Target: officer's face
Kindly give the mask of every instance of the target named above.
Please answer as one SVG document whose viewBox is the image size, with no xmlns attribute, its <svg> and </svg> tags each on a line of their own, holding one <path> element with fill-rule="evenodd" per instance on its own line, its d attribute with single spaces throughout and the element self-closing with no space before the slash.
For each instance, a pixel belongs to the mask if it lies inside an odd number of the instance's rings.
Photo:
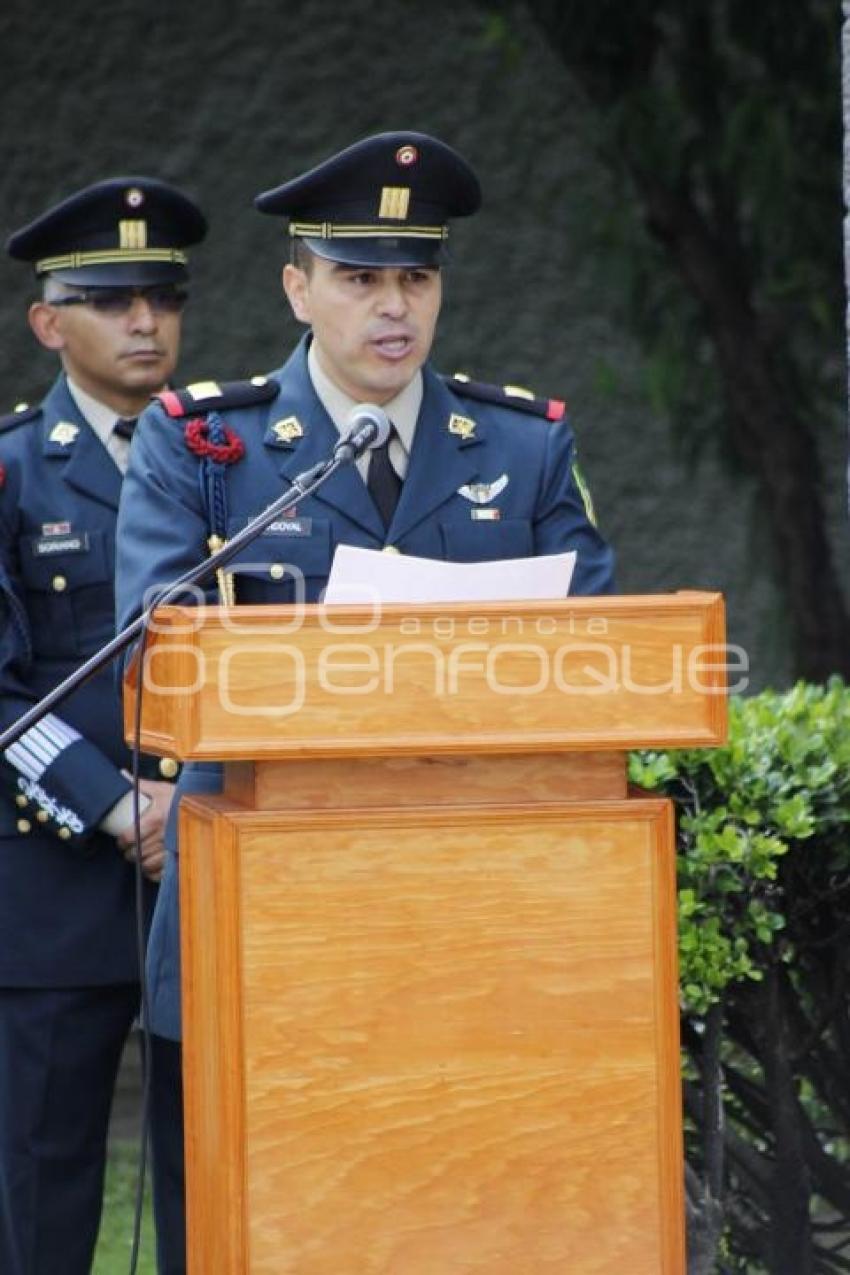
<svg viewBox="0 0 850 1275">
<path fill-rule="evenodd" d="M 123 415 L 136 414 L 145 407 L 151 394 L 161 389 L 173 374 L 178 357 L 181 326 L 181 313 L 154 305 L 142 292 L 123 311 L 113 312 L 88 304 L 61 306 L 38 301 L 30 309 L 30 323 L 41 343 L 58 352 L 68 376 L 85 391 Z"/>
<path fill-rule="evenodd" d="M 296 318 L 312 327 L 317 355 L 324 371 L 352 399 L 383 404 L 402 391 L 429 356 L 441 302 L 441 279 L 439 269 L 353 267 L 315 257 L 309 273 L 291 264 L 284 267 L 283 284 Z"/>
</svg>

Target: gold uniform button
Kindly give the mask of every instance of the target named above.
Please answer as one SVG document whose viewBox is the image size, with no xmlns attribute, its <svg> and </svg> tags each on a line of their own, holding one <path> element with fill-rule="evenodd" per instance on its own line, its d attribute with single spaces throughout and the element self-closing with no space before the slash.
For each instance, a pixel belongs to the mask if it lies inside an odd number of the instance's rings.
<svg viewBox="0 0 850 1275">
<path fill-rule="evenodd" d="M 48 822 L 49 818 L 49 814 L 43 810 L 39 810 L 36 815 L 36 820 L 40 823 L 44 823 Z"/>
<path fill-rule="evenodd" d="M 273 579 L 278 580 L 282 579 L 285 574 L 285 568 L 282 564 L 277 563 L 270 565 L 270 577 Z"/>
<path fill-rule="evenodd" d="M 67 827 L 62 826 L 58 831 L 58 835 L 60 839 L 66 840 L 70 839 L 72 835 L 71 830 Z"/>
<path fill-rule="evenodd" d="M 16 805 L 20 808 L 25 808 L 28 804 L 28 800 L 26 796 L 22 794 L 18 794 L 15 799 Z"/>
<path fill-rule="evenodd" d="M 159 764 L 159 772 L 162 777 L 168 779 L 172 779 L 176 777 L 179 771 L 179 763 L 172 758 L 165 757 L 160 759 Z"/>
<path fill-rule="evenodd" d="M 65 577 L 61 575 L 53 576 L 52 585 L 54 591 L 61 592 L 65 590 L 67 586 L 67 581 Z"/>
<path fill-rule="evenodd" d="M 401 552 L 396 546 L 392 545 L 387 545 L 383 548 L 382 552 L 386 553 L 395 554 L 400 554 Z"/>
<path fill-rule="evenodd" d="M 21 819 L 17 821 L 17 831 L 22 834 L 26 834 L 30 832 L 32 826 L 30 821 L 26 819 Z"/>
</svg>

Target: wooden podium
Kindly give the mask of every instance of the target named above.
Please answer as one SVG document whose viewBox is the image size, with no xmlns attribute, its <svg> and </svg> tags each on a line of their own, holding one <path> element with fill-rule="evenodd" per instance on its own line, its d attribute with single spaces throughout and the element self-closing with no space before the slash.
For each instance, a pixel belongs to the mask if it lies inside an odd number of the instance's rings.
<svg viewBox="0 0 850 1275">
<path fill-rule="evenodd" d="M 685 1272 L 676 946 L 675 852 L 670 803 L 627 792 L 625 749 L 718 745 L 726 731 L 723 603 L 717 594 L 683 593 L 528 604 L 392 607 L 378 615 L 348 608 L 164 610 L 150 639 L 143 696 L 143 749 L 161 754 L 226 763 L 223 795 L 183 801 L 180 822 L 189 1270 L 194 1275 L 681 1275 Z"/>
</svg>

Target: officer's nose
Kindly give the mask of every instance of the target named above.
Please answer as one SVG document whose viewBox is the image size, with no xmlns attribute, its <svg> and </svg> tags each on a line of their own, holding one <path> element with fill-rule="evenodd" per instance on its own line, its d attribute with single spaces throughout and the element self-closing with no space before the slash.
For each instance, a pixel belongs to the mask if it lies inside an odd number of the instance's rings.
<svg viewBox="0 0 850 1275">
<path fill-rule="evenodd" d="M 400 278 L 385 278 L 379 301 L 381 313 L 391 318 L 401 318 L 407 312 L 407 297 Z"/>
<path fill-rule="evenodd" d="M 142 332 L 151 332 L 157 329 L 158 321 L 156 312 L 148 299 L 141 295 L 135 295 L 128 316 L 128 324 L 131 331 Z"/>
</svg>

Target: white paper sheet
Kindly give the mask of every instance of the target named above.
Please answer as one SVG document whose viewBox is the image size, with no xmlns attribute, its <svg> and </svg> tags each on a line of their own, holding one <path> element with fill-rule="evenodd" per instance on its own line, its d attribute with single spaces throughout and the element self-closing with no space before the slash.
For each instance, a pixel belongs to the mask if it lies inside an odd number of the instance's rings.
<svg viewBox="0 0 850 1275">
<path fill-rule="evenodd" d="M 537 557 L 466 563 L 448 562 L 341 545 L 336 550 L 324 598 L 325 603 L 350 604 L 543 600 L 567 597 L 576 558 L 575 551 Z"/>
</svg>

